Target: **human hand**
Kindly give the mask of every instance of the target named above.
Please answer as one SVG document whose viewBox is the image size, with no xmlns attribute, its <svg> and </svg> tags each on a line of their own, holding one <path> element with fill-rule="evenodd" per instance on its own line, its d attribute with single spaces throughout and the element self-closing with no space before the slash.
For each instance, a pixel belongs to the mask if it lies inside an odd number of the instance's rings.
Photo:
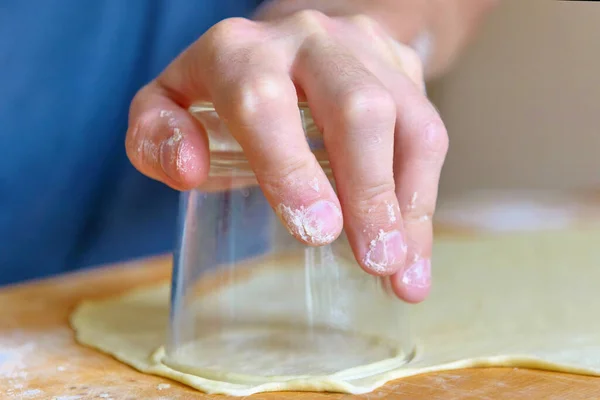
<svg viewBox="0 0 600 400">
<path fill-rule="evenodd" d="M 218 113 L 243 149 L 266 197 L 293 235 L 310 245 L 322 245 L 332 241 L 344 228 L 356 259 L 364 270 L 374 275 L 385 276 L 395 293 L 406 301 L 419 302 L 429 292 L 432 242 L 432 217 L 436 203 L 438 183 L 448 144 L 447 134 L 441 119 L 425 95 L 421 62 L 411 49 L 392 40 L 376 22 L 366 17 L 330 17 L 315 11 L 301 11 L 281 19 L 260 22 L 243 19 L 229 19 L 218 23 L 184 52 L 155 80 L 140 90 L 132 102 L 126 144 L 129 159 L 141 172 L 178 190 L 187 190 L 201 185 L 208 178 L 209 154 L 206 135 L 201 125 L 186 109 L 196 101 L 212 101 Z M 307 144 L 298 112 L 298 101 L 308 100 L 315 121 L 322 132 L 337 186 L 337 196 Z"/>
</svg>

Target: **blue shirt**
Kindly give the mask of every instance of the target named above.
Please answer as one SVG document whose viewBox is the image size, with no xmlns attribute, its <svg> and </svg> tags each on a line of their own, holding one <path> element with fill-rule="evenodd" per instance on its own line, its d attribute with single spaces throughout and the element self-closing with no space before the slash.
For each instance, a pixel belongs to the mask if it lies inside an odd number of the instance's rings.
<svg viewBox="0 0 600 400">
<path fill-rule="evenodd" d="M 143 176 L 130 165 L 125 153 L 124 142 L 129 104 L 137 90 L 156 76 L 179 53 L 218 21 L 231 16 L 248 16 L 260 0 L 29 0 L 0 2 L 0 171 L 0 284 L 46 276 L 84 267 L 172 251 L 175 241 L 179 194 L 163 185 Z"/>
</svg>

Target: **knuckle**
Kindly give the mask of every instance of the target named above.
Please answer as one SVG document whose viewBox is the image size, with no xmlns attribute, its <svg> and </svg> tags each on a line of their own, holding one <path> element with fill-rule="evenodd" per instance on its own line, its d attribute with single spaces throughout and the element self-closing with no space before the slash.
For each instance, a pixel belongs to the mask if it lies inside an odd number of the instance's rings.
<svg viewBox="0 0 600 400">
<path fill-rule="evenodd" d="M 449 140 L 446 128 L 440 118 L 436 117 L 428 121 L 423 125 L 421 139 L 419 140 L 420 152 L 428 158 L 438 159 L 441 158 L 445 158 L 449 147 Z"/>
<path fill-rule="evenodd" d="M 257 118 L 267 110 L 273 110 L 279 107 L 282 98 L 288 96 L 288 89 L 285 80 L 279 78 L 271 75 L 264 75 L 247 77 L 237 83 L 233 89 L 230 97 L 231 101 L 230 110 L 234 118 L 247 123 L 253 123 L 258 122 Z"/>
<path fill-rule="evenodd" d="M 292 18 L 296 26 L 300 27 L 304 32 L 309 33 L 323 33 L 325 30 L 324 26 L 326 22 L 328 17 L 321 12 L 316 10 L 306 9 L 307 10 L 302 10 L 295 13 Z"/>
<path fill-rule="evenodd" d="M 354 198 L 351 199 L 351 206 L 354 215 L 361 216 L 371 214 L 373 211 L 386 208 L 381 208 L 381 205 L 395 198 L 395 185 L 393 181 L 381 181 L 383 182 L 373 183 L 364 188 L 354 191 Z"/>
<path fill-rule="evenodd" d="M 252 28 L 253 24 L 251 21 L 243 18 L 228 18 L 217 23 L 208 30 L 205 35 L 206 38 L 212 46 L 218 48 L 231 46 L 231 44 L 236 43 L 247 36 L 247 31 Z"/>
<path fill-rule="evenodd" d="M 373 18 L 367 15 L 362 13 L 357 13 L 359 14 L 354 14 L 348 17 L 347 17 L 350 22 L 357 26 L 370 31 L 378 28 L 378 25 Z"/>
<path fill-rule="evenodd" d="M 288 160 L 280 169 L 280 175 L 284 181 L 292 180 L 301 175 L 308 170 L 315 166 L 315 162 L 314 157 L 297 157 Z"/>
<path fill-rule="evenodd" d="M 260 172 L 262 183 L 276 192 L 281 191 L 281 189 L 298 187 L 303 178 L 309 176 L 314 176 L 316 168 L 318 168 L 318 164 L 312 153 L 309 153 L 305 156 L 290 157 L 283 163 L 277 165 L 276 169 Z M 280 190 L 275 190 L 277 188 Z"/>
<path fill-rule="evenodd" d="M 364 123 L 375 118 L 386 121 L 395 120 L 396 116 L 395 103 L 393 98 L 389 92 L 382 87 L 372 86 L 363 86 L 346 93 L 341 101 L 341 110 L 343 118 L 351 123 Z"/>
</svg>

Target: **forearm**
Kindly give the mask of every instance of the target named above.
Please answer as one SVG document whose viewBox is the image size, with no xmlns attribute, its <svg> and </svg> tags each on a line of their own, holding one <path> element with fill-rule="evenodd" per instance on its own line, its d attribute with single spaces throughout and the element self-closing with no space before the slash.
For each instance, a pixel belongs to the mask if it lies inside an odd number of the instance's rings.
<svg viewBox="0 0 600 400">
<path fill-rule="evenodd" d="M 315 9 L 331 16 L 339 16 L 361 14 L 366 15 L 379 22 L 395 40 L 413 47 L 421 57 L 424 63 L 426 78 L 434 77 L 444 72 L 476 32 L 485 15 L 497 4 L 500 0 L 326 0 L 270 0 L 259 12 L 261 18 L 274 18 L 305 9 Z"/>
</svg>

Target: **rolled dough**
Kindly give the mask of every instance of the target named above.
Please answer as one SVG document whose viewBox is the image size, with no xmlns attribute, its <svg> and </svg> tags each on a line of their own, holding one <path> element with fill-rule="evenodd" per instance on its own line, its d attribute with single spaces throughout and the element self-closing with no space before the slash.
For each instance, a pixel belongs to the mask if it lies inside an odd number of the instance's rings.
<svg viewBox="0 0 600 400">
<path fill-rule="evenodd" d="M 410 308 L 410 320 L 419 349 L 412 361 L 391 371 L 366 377 L 373 365 L 356 368 L 349 374 L 308 377 L 258 384 L 221 375 L 217 380 L 178 371 L 162 363 L 169 310 L 169 284 L 139 289 L 116 298 L 83 302 L 70 317 L 78 341 L 107 353 L 143 372 L 167 377 L 184 383 L 205 392 L 244 396 L 259 392 L 288 390 L 335 391 L 356 394 L 369 392 L 391 380 L 425 372 L 473 367 L 498 366 L 527 367 L 593 375 L 600 375 L 600 321 L 597 310 L 600 305 L 600 231 L 568 231 L 490 236 L 485 238 L 438 239 L 434 247 L 435 276 L 433 289 L 429 300 Z M 278 282 L 282 285 L 299 269 L 288 268 L 255 275 L 240 284 L 247 290 Z"/>
</svg>

